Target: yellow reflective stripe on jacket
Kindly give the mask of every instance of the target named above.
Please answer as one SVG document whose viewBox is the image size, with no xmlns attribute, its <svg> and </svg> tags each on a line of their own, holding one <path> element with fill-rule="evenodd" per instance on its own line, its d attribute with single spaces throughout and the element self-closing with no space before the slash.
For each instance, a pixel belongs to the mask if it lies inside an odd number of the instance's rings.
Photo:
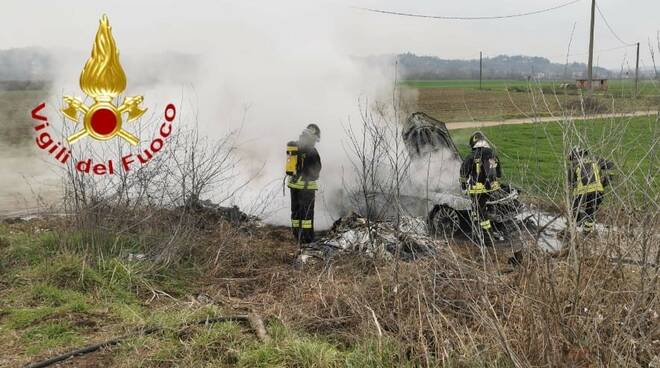
<svg viewBox="0 0 660 368">
<path fill-rule="evenodd" d="M 299 228 L 300 226 L 300 220 L 291 220 L 291 227 L 295 228 Z"/>
<path fill-rule="evenodd" d="M 586 185 L 582 184 L 581 168 L 579 165 L 576 169 L 576 181 L 577 185 L 573 192 L 576 195 L 580 195 L 595 192 L 603 192 L 604 188 L 601 181 L 601 174 L 599 165 L 595 162 L 590 162 L 594 175 L 594 182 Z"/>
<path fill-rule="evenodd" d="M 482 229 L 487 230 L 491 228 L 491 225 L 490 220 L 486 220 L 481 222 L 480 223 L 480 227 L 481 225 Z"/>
<path fill-rule="evenodd" d="M 287 186 L 290 188 L 297 189 L 301 189 L 316 190 L 318 189 L 318 185 L 316 181 L 305 181 L 300 178 L 296 181 L 291 181 L 290 177 Z"/>
<path fill-rule="evenodd" d="M 302 220 L 302 229 L 311 229 L 313 226 L 313 221 L 311 220 Z"/>
<path fill-rule="evenodd" d="M 499 182 L 495 181 L 496 182 L 491 183 L 491 188 L 487 189 L 484 184 L 481 183 L 477 183 L 471 186 L 468 191 L 469 194 L 477 194 L 488 193 L 497 190 L 501 189 L 500 188 Z"/>
</svg>

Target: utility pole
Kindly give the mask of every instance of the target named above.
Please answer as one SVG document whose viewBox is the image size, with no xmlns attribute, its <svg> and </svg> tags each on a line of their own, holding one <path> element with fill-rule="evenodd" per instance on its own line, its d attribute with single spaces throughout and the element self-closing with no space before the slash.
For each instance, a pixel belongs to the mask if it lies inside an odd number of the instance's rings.
<svg viewBox="0 0 660 368">
<path fill-rule="evenodd" d="M 640 44 L 638 41 L 636 44 L 637 49 L 636 50 L 636 62 L 635 81 L 635 87 L 634 94 L 635 98 L 638 94 L 639 90 L 639 50 Z"/>
<path fill-rule="evenodd" d="M 587 79 L 588 93 L 588 97 L 591 97 L 593 92 L 592 78 L 593 66 L 593 54 L 594 32 L 595 14 L 596 0 L 592 0 L 591 11 L 590 32 L 589 51 L 587 71 Z"/>
<path fill-rule="evenodd" d="M 480 55 L 479 72 L 479 88 L 481 91 L 482 87 L 482 51 L 480 51 Z"/>
</svg>

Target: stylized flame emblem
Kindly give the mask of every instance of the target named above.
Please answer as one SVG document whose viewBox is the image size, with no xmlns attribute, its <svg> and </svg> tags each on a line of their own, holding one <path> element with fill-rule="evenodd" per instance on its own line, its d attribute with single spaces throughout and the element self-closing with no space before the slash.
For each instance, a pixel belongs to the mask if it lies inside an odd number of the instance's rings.
<svg viewBox="0 0 660 368">
<path fill-rule="evenodd" d="M 65 116 L 75 123 L 79 123 L 78 114 L 83 113 L 83 129 L 69 136 L 67 140 L 71 144 L 88 135 L 98 140 L 109 140 L 117 135 L 134 145 L 139 144 L 139 138 L 122 128 L 122 113 L 127 112 L 127 122 L 133 121 L 143 115 L 147 111 L 139 106 L 143 100 L 143 96 L 126 97 L 118 108 L 112 101 L 126 89 L 126 77 L 119 60 L 119 52 L 111 32 L 111 27 L 107 16 L 103 15 L 96 35 L 91 54 L 80 75 L 80 89 L 96 101 L 89 107 L 76 97 L 64 96 L 64 102 L 69 106 L 61 110 Z"/>
</svg>

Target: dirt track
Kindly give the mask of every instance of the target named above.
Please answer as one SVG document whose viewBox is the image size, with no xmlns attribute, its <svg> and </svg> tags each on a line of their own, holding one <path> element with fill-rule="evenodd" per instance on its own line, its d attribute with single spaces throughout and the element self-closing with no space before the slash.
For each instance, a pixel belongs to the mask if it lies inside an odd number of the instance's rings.
<svg viewBox="0 0 660 368">
<path fill-rule="evenodd" d="M 629 117 L 646 116 L 658 114 L 658 111 L 638 111 L 631 113 L 618 113 L 600 114 L 581 116 L 557 116 L 545 117 L 523 118 L 501 120 L 479 121 L 455 122 L 446 123 L 448 129 L 453 130 L 467 128 L 477 128 L 504 125 L 511 125 L 526 124 L 551 122 L 567 120 L 572 121 L 572 120 L 593 119 L 616 118 Z"/>
</svg>

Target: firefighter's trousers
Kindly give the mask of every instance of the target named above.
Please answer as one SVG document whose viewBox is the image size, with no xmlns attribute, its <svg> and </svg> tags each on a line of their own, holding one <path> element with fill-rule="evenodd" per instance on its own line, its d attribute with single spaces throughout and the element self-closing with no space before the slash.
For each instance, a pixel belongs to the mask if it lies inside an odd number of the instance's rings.
<svg viewBox="0 0 660 368">
<path fill-rule="evenodd" d="M 291 198 L 291 225 L 294 237 L 299 244 L 306 244 L 314 241 L 314 214 L 315 190 L 299 189 L 290 188 Z"/>
<path fill-rule="evenodd" d="M 574 217 L 578 226 L 584 226 L 585 230 L 592 230 L 595 223 L 595 214 L 603 199 L 603 193 L 599 191 L 595 191 L 587 193 L 576 195 L 573 200 L 572 208 Z"/>
<path fill-rule="evenodd" d="M 487 216 L 486 209 L 486 203 L 491 197 L 490 192 L 483 193 L 471 194 L 470 195 L 472 202 L 472 218 L 474 231 L 479 238 L 483 240 L 485 245 L 492 245 L 492 226 L 491 222 Z"/>
</svg>

